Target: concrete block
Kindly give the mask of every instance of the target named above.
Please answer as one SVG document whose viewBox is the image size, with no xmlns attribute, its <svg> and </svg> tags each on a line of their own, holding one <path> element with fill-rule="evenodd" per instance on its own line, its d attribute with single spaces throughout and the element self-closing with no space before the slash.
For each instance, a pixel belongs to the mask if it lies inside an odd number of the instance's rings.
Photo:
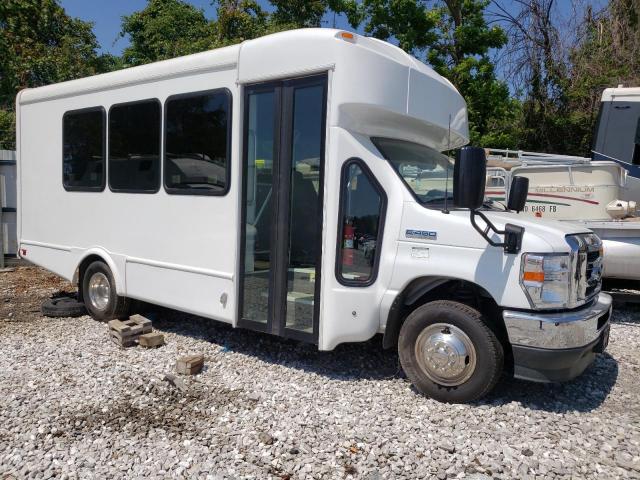
<svg viewBox="0 0 640 480">
<path fill-rule="evenodd" d="M 196 355 L 190 355 L 177 358 L 176 366 L 176 370 L 178 374 L 193 375 L 198 373 L 202 370 L 204 363 L 204 357 L 201 353 Z"/>
<path fill-rule="evenodd" d="M 111 331 L 109 336 L 111 340 L 117 345 L 123 348 L 134 346 L 136 345 L 136 337 L 123 337 L 117 333 L 113 331 Z"/>
<path fill-rule="evenodd" d="M 121 334 L 126 334 L 130 332 L 131 332 L 131 327 L 130 327 L 126 325 L 121 321 L 116 319 L 108 322 L 108 324 L 109 328 L 113 331 L 115 331 Z"/>
<path fill-rule="evenodd" d="M 129 320 L 125 321 L 124 324 L 132 326 L 137 326 L 141 328 L 143 334 L 150 333 L 152 330 L 152 321 L 143 316 L 138 314 L 134 315 L 130 316 Z"/>
<path fill-rule="evenodd" d="M 148 348 L 158 347 L 164 345 L 164 337 L 161 333 L 155 332 L 140 335 L 138 338 L 139 345 Z"/>
<path fill-rule="evenodd" d="M 152 330 L 151 321 L 140 315 L 134 315 L 125 321 L 117 320 L 112 320 L 108 322 L 110 338 L 113 342 L 122 347 L 127 347 L 134 346 L 137 342 L 140 336 L 146 334 L 150 334 Z M 157 345 L 148 345 L 152 347 Z"/>
</svg>

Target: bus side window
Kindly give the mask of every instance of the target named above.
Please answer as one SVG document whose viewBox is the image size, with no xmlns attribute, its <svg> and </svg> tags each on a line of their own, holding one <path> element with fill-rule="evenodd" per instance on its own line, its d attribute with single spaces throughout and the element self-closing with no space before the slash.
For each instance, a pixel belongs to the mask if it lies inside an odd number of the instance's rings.
<svg viewBox="0 0 640 480">
<path fill-rule="evenodd" d="M 228 192 L 230 175 L 230 140 L 231 93 L 226 89 L 176 95 L 168 98 L 165 104 L 165 136 L 164 181 L 165 188 L 169 194 L 209 195 L 224 195 Z"/>
<path fill-rule="evenodd" d="M 352 286 L 367 286 L 372 284 L 376 278 L 383 233 L 383 226 L 386 207 L 386 196 L 383 190 L 365 164 L 360 159 L 351 159 L 345 165 L 342 171 L 339 222 L 338 256 L 336 270 L 337 277 L 341 284 Z"/>
<path fill-rule="evenodd" d="M 160 145 L 161 111 L 160 103 L 156 98 L 111 106 L 109 113 L 109 164 L 108 177 L 111 190 L 117 192 L 140 193 L 154 193 L 159 190 L 160 180 Z"/>
<path fill-rule="evenodd" d="M 92 107 L 85 109 L 67 112 L 63 115 L 63 187 L 69 191 L 103 191 L 105 184 L 105 112 L 102 107 Z"/>
</svg>

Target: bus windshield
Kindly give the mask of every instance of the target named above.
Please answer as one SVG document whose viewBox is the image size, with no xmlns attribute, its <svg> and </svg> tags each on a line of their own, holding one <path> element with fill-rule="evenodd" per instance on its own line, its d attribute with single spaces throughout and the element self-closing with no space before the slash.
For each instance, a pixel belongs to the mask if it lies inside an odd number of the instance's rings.
<svg viewBox="0 0 640 480">
<path fill-rule="evenodd" d="M 453 174 L 454 160 L 441 152 L 426 146 L 402 140 L 383 138 L 371 138 L 374 144 L 382 154 L 390 163 L 419 202 L 424 205 L 435 206 L 444 203 L 445 199 L 453 200 Z"/>
</svg>

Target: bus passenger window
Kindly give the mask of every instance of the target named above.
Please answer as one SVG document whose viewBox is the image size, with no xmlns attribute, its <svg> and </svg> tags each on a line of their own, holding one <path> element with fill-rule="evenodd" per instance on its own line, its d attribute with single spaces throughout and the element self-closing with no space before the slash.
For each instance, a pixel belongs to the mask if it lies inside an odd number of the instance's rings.
<svg viewBox="0 0 640 480">
<path fill-rule="evenodd" d="M 109 113 L 109 185 L 112 191 L 135 193 L 154 193 L 158 191 L 160 180 L 160 125 L 161 110 L 159 100 L 152 99 L 143 101 L 117 105 L 112 107 Z"/>
<path fill-rule="evenodd" d="M 178 95 L 168 99 L 165 106 L 165 137 L 164 182 L 167 192 L 174 194 L 207 195 L 223 195 L 227 192 L 229 183 L 231 94 L 227 89 L 221 90 Z"/>
<path fill-rule="evenodd" d="M 360 161 L 352 160 L 343 167 L 341 191 L 340 233 L 337 270 L 339 281 L 345 285 L 360 286 L 367 286 L 374 282 L 377 271 L 377 267 L 382 239 L 382 225 L 386 203 L 386 198 L 382 189 L 368 170 Z"/>
<path fill-rule="evenodd" d="M 66 112 L 63 117 L 63 185 L 66 190 L 73 191 L 100 191 L 104 190 L 105 170 L 104 160 L 105 156 L 105 115 L 103 107 L 96 107 L 77 111 Z"/>
</svg>

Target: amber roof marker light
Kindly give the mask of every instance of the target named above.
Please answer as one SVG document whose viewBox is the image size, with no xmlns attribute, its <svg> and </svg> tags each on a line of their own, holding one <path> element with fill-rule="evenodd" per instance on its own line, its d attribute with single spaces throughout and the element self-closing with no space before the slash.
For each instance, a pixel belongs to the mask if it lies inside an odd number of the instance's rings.
<svg viewBox="0 0 640 480">
<path fill-rule="evenodd" d="M 349 42 L 354 43 L 356 42 L 356 35 L 350 32 L 342 31 L 336 34 L 336 37 Z"/>
</svg>

